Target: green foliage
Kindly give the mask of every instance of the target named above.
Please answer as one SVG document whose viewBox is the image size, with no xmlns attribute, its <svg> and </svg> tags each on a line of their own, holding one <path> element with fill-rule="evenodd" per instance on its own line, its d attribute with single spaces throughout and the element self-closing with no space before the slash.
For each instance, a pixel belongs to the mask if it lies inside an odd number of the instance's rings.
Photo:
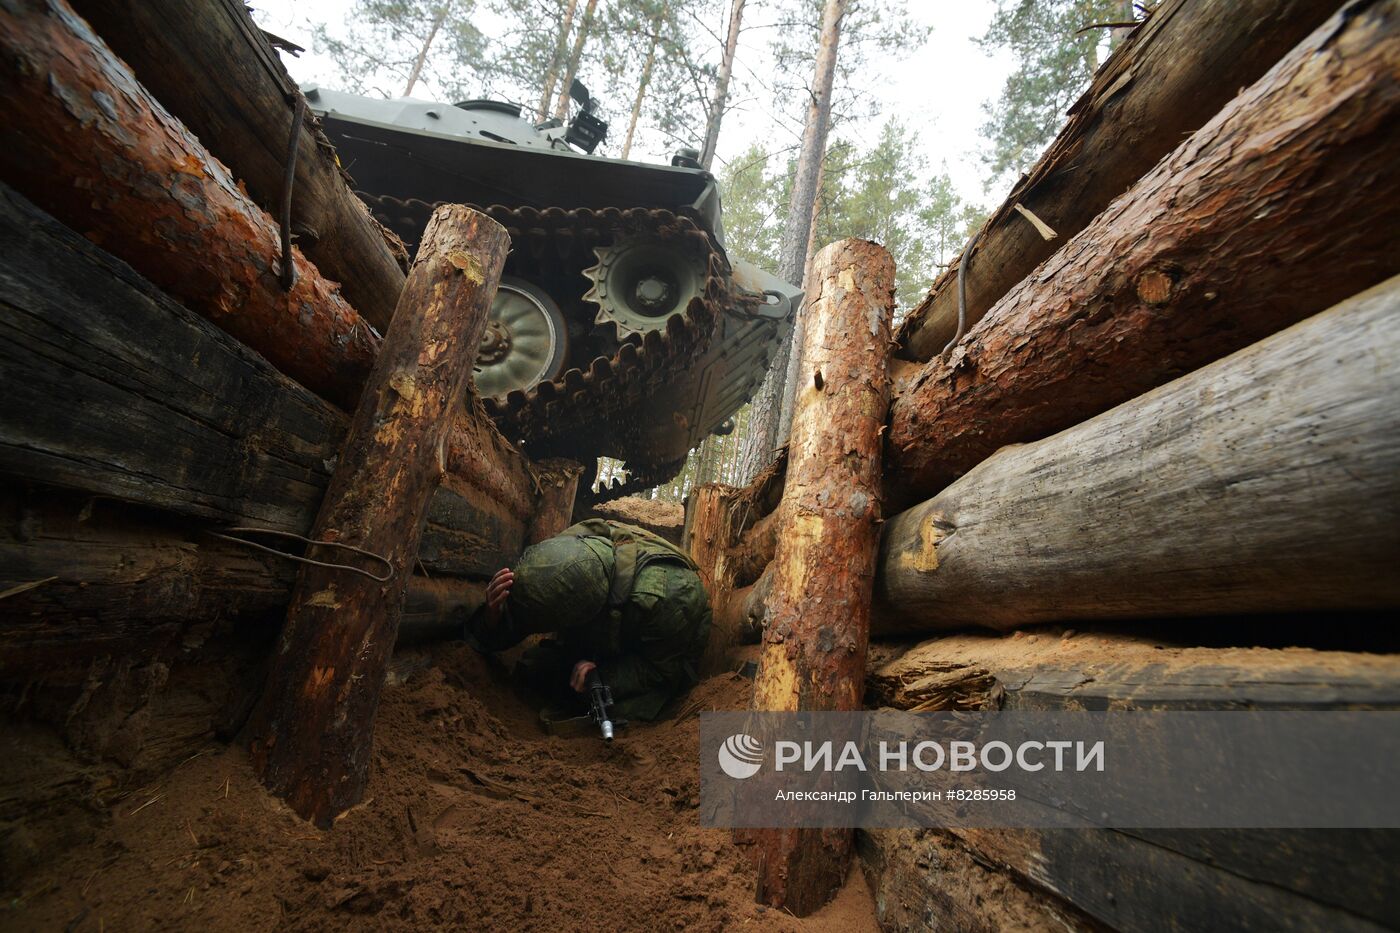
<svg viewBox="0 0 1400 933">
<path fill-rule="evenodd" d="M 895 119 L 885 122 L 874 144 L 863 150 L 850 141 L 837 139 L 828 149 L 824 170 L 820 210 L 816 217 L 815 242 L 818 247 L 845 237 L 861 237 L 879 242 L 889 250 L 897 265 L 897 307 L 907 310 L 920 299 L 939 272 L 956 256 L 985 212 L 958 197 L 946 172 L 932 173 L 917 152 L 912 131 Z M 766 154 L 758 144 L 730 162 L 721 176 L 726 246 L 732 255 L 765 267 L 775 267 L 793 165 Z"/>
<path fill-rule="evenodd" d="M 315 28 L 317 48 L 337 61 L 344 90 L 390 98 L 402 95 L 416 60 L 426 45 L 427 53 L 419 80 L 430 83 L 448 96 L 467 96 L 466 90 L 476 83 L 476 68 L 485 56 L 486 40 L 472 23 L 474 0 L 357 0 L 345 19 L 343 32 L 333 34 L 323 23 Z"/>
<path fill-rule="evenodd" d="M 979 44 L 988 49 L 1009 49 L 1019 62 L 996 102 L 985 107 L 989 118 L 981 130 L 992 146 L 985 159 L 992 171 L 989 188 L 1007 175 L 1017 175 L 1031 166 L 1063 124 L 1066 112 L 1087 86 L 1109 46 L 1110 36 L 1104 29 L 1079 30 L 1093 24 L 1133 19 L 1133 3 L 1122 0 L 998 0 L 998 10 Z"/>
<path fill-rule="evenodd" d="M 878 83 L 870 80 L 880 61 L 907 55 L 918 49 L 928 38 L 930 29 L 916 23 L 908 14 L 908 3 L 903 0 L 849 0 L 841 27 L 832 100 L 831 125 L 833 130 L 845 121 L 877 116 L 879 109 L 873 92 Z M 777 103 L 791 102 L 787 114 L 800 128 L 806 112 L 820 34 L 824 0 L 784 0 L 776 34 L 768 49 L 775 66 Z"/>
</svg>

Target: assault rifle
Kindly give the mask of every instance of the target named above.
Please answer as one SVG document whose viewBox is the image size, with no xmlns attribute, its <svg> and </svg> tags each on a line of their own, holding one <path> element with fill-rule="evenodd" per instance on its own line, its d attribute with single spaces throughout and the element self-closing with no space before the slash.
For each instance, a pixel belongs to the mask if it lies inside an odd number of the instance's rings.
<svg viewBox="0 0 1400 933">
<path fill-rule="evenodd" d="M 605 742 L 611 742 L 617 730 L 627 726 L 627 721 L 614 718 L 612 711 L 614 704 L 610 689 L 601 679 L 595 669 L 585 676 L 585 691 L 589 700 L 589 710 L 587 714 L 568 718 L 552 719 L 542 714 L 543 724 L 549 735 L 574 736 L 586 734 L 597 730 Z"/>
<path fill-rule="evenodd" d="M 585 681 L 585 689 L 589 696 L 590 706 L 589 719 L 596 723 L 605 742 L 611 742 L 614 737 L 614 723 L 611 713 L 613 700 L 610 689 L 603 683 L 595 668 L 587 673 Z"/>
</svg>

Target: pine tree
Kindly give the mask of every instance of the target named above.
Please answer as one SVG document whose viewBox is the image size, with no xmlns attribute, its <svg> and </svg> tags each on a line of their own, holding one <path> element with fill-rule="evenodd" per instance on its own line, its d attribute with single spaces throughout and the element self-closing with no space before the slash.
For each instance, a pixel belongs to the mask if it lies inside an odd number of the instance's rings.
<svg viewBox="0 0 1400 933">
<path fill-rule="evenodd" d="M 346 89 L 359 93 L 376 93 L 385 98 L 410 95 L 425 81 L 431 81 L 438 96 L 465 96 L 466 89 L 477 83 L 477 69 L 484 57 L 485 39 L 472 23 L 473 0 L 357 0 L 346 18 L 344 35 L 333 35 L 324 24 L 314 30 L 317 48 L 336 61 Z"/>
<path fill-rule="evenodd" d="M 1010 49 L 1020 62 L 1006 83 L 996 103 L 984 106 L 989 118 L 981 130 L 992 146 L 985 159 L 992 173 L 988 186 L 1008 175 L 1017 175 L 1029 167 L 1054 137 L 1064 121 L 1067 110 L 1087 86 L 1106 53 L 1122 34 L 1120 30 L 1107 30 L 1098 26 L 1134 20 L 1136 10 L 1130 0 L 998 0 L 998 10 L 979 44 L 988 49 Z"/>
</svg>

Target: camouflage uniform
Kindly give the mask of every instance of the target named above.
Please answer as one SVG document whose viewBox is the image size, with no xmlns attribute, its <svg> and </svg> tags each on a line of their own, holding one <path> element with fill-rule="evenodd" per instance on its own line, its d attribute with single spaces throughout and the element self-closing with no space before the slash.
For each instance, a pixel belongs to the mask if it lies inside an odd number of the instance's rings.
<svg viewBox="0 0 1400 933">
<path fill-rule="evenodd" d="M 592 660 L 617 701 L 616 712 L 623 719 L 654 719 L 669 700 L 695 684 L 712 617 L 709 602 L 692 560 L 682 551 L 653 533 L 621 523 L 594 519 L 571 526 L 559 535 L 526 549 L 515 568 L 515 581 L 498 625 L 491 628 L 480 610 L 468 622 L 467 638 L 483 651 L 500 651 L 515 645 L 528 635 L 549 632 L 555 636 L 523 654 L 516 672 L 546 696 L 564 691 L 575 662 Z"/>
</svg>

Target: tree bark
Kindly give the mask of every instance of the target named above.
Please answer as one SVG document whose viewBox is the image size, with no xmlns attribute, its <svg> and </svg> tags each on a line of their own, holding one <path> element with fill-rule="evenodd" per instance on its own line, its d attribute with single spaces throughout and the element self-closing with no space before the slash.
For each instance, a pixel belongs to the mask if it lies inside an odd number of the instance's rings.
<svg viewBox="0 0 1400 933">
<path fill-rule="evenodd" d="M 553 54 L 545 76 L 540 104 L 538 110 L 540 120 L 546 119 L 550 114 L 550 107 L 559 74 L 559 70 L 564 64 L 564 58 L 573 19 L 577 6 L 577 0 L 569 0 L 561 23 Z"/>
<path fill-rule="evenodd" d="M 976 625 L 1004 629 L 1045 621 L 1385 608 L 1400 601 L 1400 450 L 1400 280 L 1395 278 L 1339 306 L 1052 438 L 1003 450 L 934 498 L 891 519 L 885 530 L 877 591 L 876 632 L 891 634 Z"/>
<path fill-rule="evenodd" d="M 1045 437 L 1278 330 L 1400 271 L 1394 233 L 1400 225 L 1400 58 L 1400 12 L 1391 1 L 1348 6 L 1182 145 L 1029 278 L 1007 294 L 948 357 L 932 360 L 911 381 L 892 408 L 889 441 L 894 499 L 898 505 L 935 492 L 1003 445 Z"/>
<path fill-rule="evenodd" d="M 275 366 L 334 403 L 352 409 L 375 357 L 378 341 L 368 324 L 296 249 L 292 252 L 298 278 L 290 291 L 283 291 L 277 275 L 282 264 L 278 228 L 239 188 L 234 177 L 140 86 L 126 67 L 62 1 L 19 0 L 0 9 L 0 49 L 6 70 L 8 115 L 4 125 L 0 158 L 5 177 L 47 210 L 148 275 L 157 284 L 267 357 Z"/>
<path fill-rule="evenodd" d="M 564 77 L 553 116 L 562 120 L 567 117 L 571 85 L 578 71 L 587 37 L 590 31 L 597 0 L 588 0 L 580 27 L 565 67 Z"/>
<path fill-rule="evenodd" d="M 27 585 L 0 602 L 0 679 L 21 683 L 43 678 L 57 668 L 81 666 L 105 658 L 158 656 L 188 636 L 201 640 L 201 630 L 261 627 L 272 635 L 286 610 L 296 576 L 296 563 L 209 536 L 187 523 L 119 502 L 36 488 L 0 493 L 0 508 L 15 521 L 0 538 L 0 592 Z M 473 612 L 484 596 L 484 581 L 415 576 L 409 580 L 399 643 L 459 635 L 463 614 Z"/>
<path fill-rule="evenodd" d="M 798 354 L 789 352 L 784 380 L 775 439 L 777 443 L 785 442 L 790 432 L 794 405 L 799 359 Z M 817 229 L 824 196 L 825 162 L 824 157 L 819 165 L 807 235 L 803 265 L 804 282 L 810 271 L 810 265 L 816 251 Z M 792 346 L 802 346 L 805 322 L 800 312 L 795 318 L 794 325 L 790 338 Z"/>
<path fill-rule="evenodd" d="M 861 709 L 880 513 L 881 438 L 890 395 L 886 363 L 893 301 L 894 265 L 882 246 L 849 238 L 827 247 L 814 259 L 808 293 L 808 322 L 785 489 L 778 511 L 780 528 L 768 616 L 754 698 L 754 709 L 781 711 L 840 711 Z M 758 900 L 805 916 L 824 904 L 845 881 L 853 838 L 851 830 L 757 830 Z"/>
<path fill-rule="evenodd" d="M 409 97 L 420 76 L 432 44 L 448 13 L 448 4 L 439 4 L 428 34 L 423 43 L 414 61 L 407 79 L 405 88 L 401 96 Z"/>
<path fill-rule="evenodd" d="M 226 165 L 261 209 L 276 217 L 283 196 L 287 144 L 294 102 L 301 94 L 240 0 L 223 0 L 198 6 L 176 0 L 77 0 L 76 9 L 127 64 L 144 87 Z M 380 226 L 348 188 L 332 147 L 308 115 L 300 133 L 292 193 L 292 226 L 298 246 L 327 279 L 340 283 L 346 298 L 380 333 L 386 331 L 404 281 L 407 257 L 399 241 Z M 220 80 L 190 80 L 193 75 L 219 75 Z"/>
<path fill-rule="evenodd" d="M 741 31 L 743 11 L 745 0 L 732 0 L 727 32 L 721 60 L 717 70 L 714 91 L 707 117 L 705 136 L 701 152 L 701 166 L 709 172 L 712 167 L 727 101 L 739 36 Z"/>
<path fill-rule="evenodd" d="M 306 534 L 310 529 L 346 431 L 346 417 L 209 322 L 181 307 L 134 271 L 0 184 L 0 427 L 0 470 L 11 478 L 48 484 L 201 520 Z M 470 391 L 471 411 L 458 418 L 448 450 L 449 476 L 433 501 L 419 557 L 431 573 L 461 576 L 492 572 L 519 553 L 538 501 L 530 463 L 499 434 Z"/>
<path fill-rule="evenodd" d="M 1327 0 L 1166 0 L 1126 39 L 1071 110 L 1065 128 L 986 224 L 966 273 L 968 327 L 980 320 L 997 301 L 1092 220 L 1192 132 L 1218 113 L 1240 89 L 1253 83 L 1338 8 Z M 953 265 L 905 320 L 896 336 L 900 358 L 924 362 L 939 354 L 957 331 L 957 264 Z M 1024 206 L 1059 235 L 1047 241 L 1015 206 Z"/>
<path fill-rule="evenodd" d="M 801 286 L 820 173 L 825 154 L 841 26 L 848 0 L 825 0 L 810 98 L 780 250 L 779 278 Z M 794 328 L 775 354 L 771 367 L 754 400 L 748 434 L 745 444 L 746 479 L 768 464 L 775 450 L 785 439 L 777 433 L 782 414 L 789 362 L 806 309 L 800 309 Z"/>
<path fill-rule="evenodd" d="M 525 545 L 530 545 L 546 540 L 560 533 L 571 524 L 578 484 L 583 468 L 574 462 L 565 460 L 555 460 L 540 463 L 539 472 L 540 497 L 526 535 Z"/>
<path fill-rule="evenodd" d="M 653 34 L 648 50 L 631 113 L 620 157 L 625 160 L 629 156 L 641 110 L 654 65 L 656 48 L 658 40 Z"/>
<path fill-rule="evenodd" d="M 388 657 L 395 639 L 404 594 L 432 490 L 445 472 L 446 437 L 461 400 L 509 246 L 508 232 L 485 215 L 462 206 L 444 206 L 433 213 L 378 361 L 354 418 L 312 536 L 383 555 L 391 573 L 387 582 L 326 567 L 302 567 L 251 743 L 254 764 L 265 784 L 303 817 L 327 828 L 337 815 L 360 800 L 367 782 L 373 723 Z"/>
</svg>

